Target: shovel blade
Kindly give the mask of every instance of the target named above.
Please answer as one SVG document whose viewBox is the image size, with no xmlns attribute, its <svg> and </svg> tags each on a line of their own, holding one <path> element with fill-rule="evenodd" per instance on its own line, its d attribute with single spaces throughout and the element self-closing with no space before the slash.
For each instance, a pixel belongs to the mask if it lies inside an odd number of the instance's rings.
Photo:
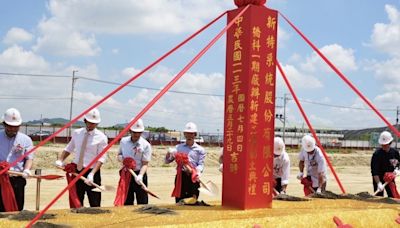
<svg viewBox="0 0 400 228">
<path fill-rule="evenodd" d="M 218 187 L 213 182 L 209 181 L 208 182 L 204 184 L 206 185 L 204 187 L 200 187 L 198 190 L 203 193 L 210 196 L 217 196 L 219 192 L 219 191 Z"/>
</svg>

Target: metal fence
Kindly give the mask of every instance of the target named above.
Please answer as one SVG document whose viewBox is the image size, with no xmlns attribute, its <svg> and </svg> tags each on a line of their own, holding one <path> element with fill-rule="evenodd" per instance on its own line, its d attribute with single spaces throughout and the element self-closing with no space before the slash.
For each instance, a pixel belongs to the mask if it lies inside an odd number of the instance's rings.
<svg viewBox="0 0 400 228">
<path fill-rule="evenodd" d="M 360 139 L 348 140 L 344 140 L 344 135 L 333 133 L 317 133 L 319 139 L 324 147 L 329 148 L 344 148 L 367 149 L 371 149 L 377 146 L 376 140 L 369 140 L 369 141 Z M 151 132 L 145 131 L 142 136 L 154 145 L 176 145 L 176 144 L 184 141 L 183 132 Z M 21 125 L 20 131 L 30 136 L 35 141 L 39 141 L 47 137 L 62 128 L 61 127 L 33 125 Z M 205 146 L 223 146 L 223 133 L 199 133 L 196 141 Z M 285 132 L 285 144 L 289 147 L 299 147 L 301 144 L 301 138 L 307 133 L 299 132 Z M 69 129 L 63 129 L 52 142 L 57 142 L 64 143 L 68 142 L 70 136 L 69 133 Z M 107 129 L 99 127 L 98 129 L 105 133 L 105 134 L 109 139 L 113 139 L 122 131 L 119 129 Z M 274 135 L 283 137 L 282 131 L 276 131 Z"/>
</svg>

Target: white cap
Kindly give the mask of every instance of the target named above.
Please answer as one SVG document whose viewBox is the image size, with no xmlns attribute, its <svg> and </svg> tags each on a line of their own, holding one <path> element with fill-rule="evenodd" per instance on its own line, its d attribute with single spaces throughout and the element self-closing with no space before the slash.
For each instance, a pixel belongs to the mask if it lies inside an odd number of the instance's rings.
<svg viewBox="0 0 400 228">
<path fill-rule="evenodd" d="M 282 138 L 280 137 L 275 137 L 274 140 L 274 154 L 279 156 L 280 155 L 284 152 L 285 152 L 285 145 Z"/>
<path fill-rule="evenodd" d="M 390 132 L 386 131 L 383 131 L 380 135 L 379 139 L 378 141 L 380 145 L 385 145 L 390 144 L 393 140 L 393 138 Z"/>
<path fill-rule="evenodd" d="M 8 108 L 10 109 L 7 109 L 2 118 L 4 122 L 8 125 L 13 126 L 20 126 L 22 122 L 22 119 L 20 113 L 17 109 L 13 108 Z"/>
<path fill-rule="evenodd" d="M 314 150 L 315 148 L 316 142 L 314 138 L 310 135 L 305 135 L 302 139 L 302 145 L 303 149 L 307 152 L 310 152 Z"/>
<path fill-rule="evenodd" d="M 95 108 L 91 110 L 85 115 L 84 120 L 85 118 L 88 122 L 97 124 L 101 122 L 101 119 L 99 110 L 96 108 Z"/>
<path fill-rule="evenodd" d="M 198 132 L 197 131 L 197 127 L 196 124 L 195 124 L 192 122 L 188 122 L 185 126 L 185 130 L 184 128 L 183 132 L 194 133 Z"/>
<path fill-rule="evenodd" d="M 143 132 L 145 128 L 144 129 L 144 125 L 142 119 L 138 119 L 138 120 L 135 124 L 130 127 L 130 130 L 134 132 Z M 133 120 L 132 118 L 131 121 Z"/>
</svg>

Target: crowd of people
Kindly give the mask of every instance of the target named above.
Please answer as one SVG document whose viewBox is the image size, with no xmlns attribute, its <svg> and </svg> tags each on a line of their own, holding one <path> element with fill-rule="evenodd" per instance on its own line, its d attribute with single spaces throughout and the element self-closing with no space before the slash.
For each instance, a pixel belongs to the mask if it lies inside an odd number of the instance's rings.
<svg viewBox="0 0 400 228">
<path fill-rule="evenodd" d="M 105 153 L 93 164 L 90 163 L 108 146 L 107 136 L 96 128 L 101 121 L 99 109 L 93 108 L 84 117 L 85 127 L 74 130 L 70 141 L 55 161 L 55 165 L 73 176 L 82 173 L 83 178 L 77 181 L 70 193 L 70 207 L 83 207 L 84 199 L 86 193 L 90 207 L 101 207 L 101 192 L 91 190 L 101 185 L 101 168 L 106 159 Z M 0 169 L 8 169 L 15 172 L 9 175 L 1 175 L 0 202 L 0 212 L 22 210 L 24 205 L 26 179 L 32 175 L 31 170 L 34 157 L 32 152 L 21 160 L 22 156 L 33 148 L 32 139 L 18 130 L 22 122 L 21 113 L 13 107 L 5 111 L 2 119 L 4 130 L 0 130 Z M 152 148 L 150 143 L 141 136 L 145 129 L 143 121 L 140 119 L 130 127 L 128 136 L 121 138 L 117 160 L 121 162 L 120 179 L 114 205 L 119 206 L 136 204 L 148 204 L 148 193 L 147 189 L 148 179 L 147 172 L 152 155 Z M 207 151 L 195 141 L 198 130 L 195 123 L 190 122 L 185 125 L 184 130 L 185 141 L 168 150 L 165 157 L 165 164 L 175 161 L 177 165 L 174 189 L 171 196 L 175 198 L 176 203 L 188 198 L 199 199 L 200 178 L 204 170 L 204 163 Z M 395 177 L 399 175 L 400 157 L 399 152 L 391 146 L 393 138 L 390 132 L 385 131 L 380 134 L 379 141 L 380 146 L 373 154 L 371 160 L 371 169 L 373 188 L 377 195 L 383 196 L 385 189 L 388 197 L 399 197 L 394 182 Z M 326 191 L 327 181 L 327 164 L 323 152 L 316 144 L 316 140 L 310 135 L 305 135 L 301 141 L 301 149 L 298 155 L 298 164 L 299 172 L 297 177 L 304 186 L 305 196 L 313 193 L 322 194 Z M 286 194 L 288 189 L 291 163 L 282 138 L 275 136 L 273 150 L 273 173 L 275 194 Z M 65 165 L 65 160 L 72 153 L 74 157 L 71 163 Z M 223 171 L 222 156 L 221 152 L 219 171 Z M 8 165 L 16 163 L 12 167 Z"/>
</svg>

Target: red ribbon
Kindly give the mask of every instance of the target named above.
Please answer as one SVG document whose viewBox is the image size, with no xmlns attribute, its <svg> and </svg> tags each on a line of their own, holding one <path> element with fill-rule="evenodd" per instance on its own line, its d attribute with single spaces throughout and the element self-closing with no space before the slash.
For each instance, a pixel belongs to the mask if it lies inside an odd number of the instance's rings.
<svg viewBox="0 0 400 228">
<path fill-rule="evenodd" d="M 273 179 L 272 182 L 273 189 L 275 189 L 275 188 L 277 184 L 277 183 L 275 179 Z M 277 194 L 275 190 L 272 192 L 273 197 L 277 196 Z"/>
<path fill-rule="evenodd" d="M 304 186 L 303 190 L 305 195 L 306 196 L 307 196 L 313 193 L 312 189 L 311 191 L 312 185 L 312 180 L 310 180 L 306 177 L 303 177 L 301 180 L 301 184 L 305 185 Z"/>
<path fill-rule="evenodd" d="M 81 204 L 77 194 L 76 188 L 76 184 L 74 184 L 69 190 L 69 202 L 70 208 L 80 208 L 81 206 Z M 70 163 L 66 165 L 64 169 L 66 173 L 66 176 L 67 182 L 68 184 L 76 177 L 71 173 L 75 173 L 77 168 L 77 165 L 74 163 Z"/>
<path fill-rule="evenodd" d="M 10 181 L 9 176 L 6 171 L 1 175 L 0 175 L 1 195 L 5 211 L 7 212 L 12 211 L 18 211 L 18 206 L 16 202 L 14 191 L 11 185 Z M 8 170 L 10 166 L 7 161 L 3 161 L 1 162 L 0 163 L 0 170 L 7 169 L 8 172 Z"/>
<path fill-rule="evenodd" d="M 119 172 L 120 174 L 120 179 L 118 185 L 117 191 L 116 192 L 116 196 L 114 201 L 114 205 L 117 206 L 123 206 L 126 200 L 126 198 L 128 194 L 130 181 L 132 176 L 128 169 L 130 169 L 134 170 L 136 167 L 136 163 L 134 159 L 130 157 L 128 157 L 123 160 L 123 166 Z"/>
<path fill-rule="evenodd" d="M 258 5 L 264 5 L 266 2 L 266 0 L 234 0 L 235 5 L 238 7 L 240 7 L 245 6 L 249 4 Z"/>
<path fill-rule="evenodd" d="M 399 193 L 398 193 L 396 185 L 394 182 L 396 175 L 394 173 L 390 172 L 386 172 L 383 179 L 384 179 L 384 181 L 388 183 L 388 185 L 391 190 L 393 197 L 399 199 L 400 197 Z"/>
<path fill-rule="evenodd" d="M 192 182 L 194 183 L 198 181 L 198 175 L 196 169 L 192 167 L 192 166 L 189 162 L 188 153 L 178 152 L 176 153 L 175 154 L 175 160 L 177 164 L 177 168 L 176 181 L 173 192 L 172 192 L 171 196 L 174 197 L 179 197 L 181 196 L 182 178 L 182 171 L 183 167 L 188 168 L 190 168 L 192 172 L 191 175 Z"/>
</svg>

